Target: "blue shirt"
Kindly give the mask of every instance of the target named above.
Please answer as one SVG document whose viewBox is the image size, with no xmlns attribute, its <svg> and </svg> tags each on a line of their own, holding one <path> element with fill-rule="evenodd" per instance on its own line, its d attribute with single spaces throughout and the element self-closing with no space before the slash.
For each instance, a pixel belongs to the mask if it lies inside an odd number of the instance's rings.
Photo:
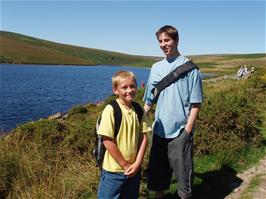
<svg viewBox="0 0 266 199">
<path fill-rule="evenodd" d="M 160 93 L 157 103 L 155 114 L 155 120 L 153 124 L 153 132 L 161 137 L 166 138 L 173 138 L 178 136 L 181 130 L 181 129 L 185 128 L 191 108 L 191 104 L 196 103 L 202 103 L 203 99 L 202 83 L 201 74 L 198 69 L 194 69 L 186 74 L 182 75 L 179 79 L 166 88 Z M 146 104 L 150 106 L 155 103 L 153 93 L 152 95 L 151 91 L 158 82 L 176 68 L 190 60 L 180 54 L 178 57 L 170 59 L 164 59 L 154 64 L 151 69 L 150 74 L 148 81 L 143 99 Z"/>
</svg>

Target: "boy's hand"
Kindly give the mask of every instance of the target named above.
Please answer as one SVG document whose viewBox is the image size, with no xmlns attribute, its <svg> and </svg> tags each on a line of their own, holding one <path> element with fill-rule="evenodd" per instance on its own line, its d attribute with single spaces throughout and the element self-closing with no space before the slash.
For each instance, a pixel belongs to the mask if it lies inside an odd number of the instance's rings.
<svg viewBox="0 0 266 199">
<path fill-rule="evenodd" d="M 126 162 L 126 164 L 121 166 L 123 167 L 121 168 L 123 168 L 125 172 L 129 170 L 131 165 L 130 163 Z"/>
<path fill-rule="evenodd" d="M 128 176 L 129 177 L 134 177 L 140 169 L 140 165 L 139 165 L 135 163 L 134 162 L 131 166 L 126 169 L 124 174 Z"/>
</svg>

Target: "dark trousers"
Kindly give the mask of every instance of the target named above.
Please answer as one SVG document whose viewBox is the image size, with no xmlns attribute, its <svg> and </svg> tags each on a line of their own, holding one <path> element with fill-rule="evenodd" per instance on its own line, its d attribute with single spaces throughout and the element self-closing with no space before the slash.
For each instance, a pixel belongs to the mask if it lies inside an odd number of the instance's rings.
<svg viewBox="0 0 266 199">
<path fill-rule="evenodd" d="M 173 139 L 162 138 L 155 134 L 153 135 L 152 146 L 150 156 L 148 172 L 148 183 L 147 185 L 148 189 L 156 191 L 169 189 L 171 181 L 172 175 L 173 173 L 178 183 L 178 195 L 183 198 L 191 197 L 191 188 L 193 181 L 194 172 L 193 171 L 193 136 L 188 134 L 187 132 L 183 131 L 179 136 Z"/>
</svg>

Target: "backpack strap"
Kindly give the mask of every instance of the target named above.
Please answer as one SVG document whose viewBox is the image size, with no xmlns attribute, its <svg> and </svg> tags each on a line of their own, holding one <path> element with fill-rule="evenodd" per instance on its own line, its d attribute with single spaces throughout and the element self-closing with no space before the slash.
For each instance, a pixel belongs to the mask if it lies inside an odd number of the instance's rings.
<svg viewBox="0 0 266 199">
<path fill-rule="evenodd" d="M 179 66 L 176 68 L 166 76 L 158 83 L 155 86 L 151 91 L 154 96 L 155 100 L 156 102 L 158 98 L 162 90 L 163 90 L 169 86 L 184 74 L 196 68 L 198 68 L 196 64 L 195 64 L 191 61 L 189 61 L 183 64 L 184 65 Z"/>
<path fill-rule="evenodd" d="M 121 124 L 122 116 L 122 112 L 120 107 L 116 100 L 112 100 L 114 101 L 110 102 L 110 104 L 113 108 L 114 112 L 115 127 L 114 132 L 114 138 L 116 137 L 119 131 Z"/>
<path fill-rule="evenodd" d="M 114 112 L 115 128 L 114 133 L 114 137 L 115 139 L 119 131 L 121 125 L 122 117 L 122 112 L 120 107 L 117 101 L 115 100 L 113 100 L 110 104 L 113 108 Z M 144 112 L 141 106 L 141 105 L 136 102 L 135 103 L 133 100 L 132 105 L 134 108 L 136 112 L 138 119 L 138 120 L 140 124 L 143 116 L 143 114 Z"/>
<path fill-rule="evenodd" d="M 133 100 L 132 105 L 134 108 L 137 114 L 139 123 L 140 125 L 143 116 L 143 112 L 144 113 L 142 108 L 141 105 L 136 102 L 134 102 Z"/>
</svg>

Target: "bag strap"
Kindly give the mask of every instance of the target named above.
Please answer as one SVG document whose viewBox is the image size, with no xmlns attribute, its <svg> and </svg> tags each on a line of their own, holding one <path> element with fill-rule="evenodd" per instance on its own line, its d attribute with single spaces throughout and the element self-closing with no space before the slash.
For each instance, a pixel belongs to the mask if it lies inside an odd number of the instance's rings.
<svg viewBox="0 0 266 199">
<path fill-rule="evenodd" d="M 179 66 L 176 68 L 166 76 L 158 83 L 155 86 L 151 91 L 155 98 L 155 100 L 156 102 L 158 98 L 162 90 L 163 90 L 169 86 L 184 74 L 196 68 L 198 68 L 196 64 L 195 64 L 191 61 L 189 61 L 183 64 L 184 65 Z"/>
<path fill-rule="evenodd" d="M 137 114 L 139 123 L 140 125 L 143 115 L 143 110 L 141 106 L 141 105 L 136 102 L 135 103 L 133 100 L 132 105 L 134 108 Z"/>
<path fill-rule="evenodd" d="M 110 102 L 110 104 L 113 108 L 114 112 L 114 118 L 115 122 L 114 120 L 115 125 L 114 134 L 114 138 L 116 137 L 119 131 L 121 124 L 122 116 L 122 112 L 120 107 L 116 100 L 112 100 L 114 101 Z"/>
<path fill-rule="evenodd" d="M 114 111 L 115 128 L 114 138 L 116 138 L 117 135 L 119 131 L 121 125 L 122 117 L 122 112 L 120 107 L 117 101 L 115 100 L 114 100 L 109 104 L 113 107 Z M 142 119 L 143 113 L 144 113 L 142 108 L 141 105 L 136 102 L 134 102 L 133 100 L 132 105 L 136 112 L 138 119 L 140 125 Z"/>
</svg>

